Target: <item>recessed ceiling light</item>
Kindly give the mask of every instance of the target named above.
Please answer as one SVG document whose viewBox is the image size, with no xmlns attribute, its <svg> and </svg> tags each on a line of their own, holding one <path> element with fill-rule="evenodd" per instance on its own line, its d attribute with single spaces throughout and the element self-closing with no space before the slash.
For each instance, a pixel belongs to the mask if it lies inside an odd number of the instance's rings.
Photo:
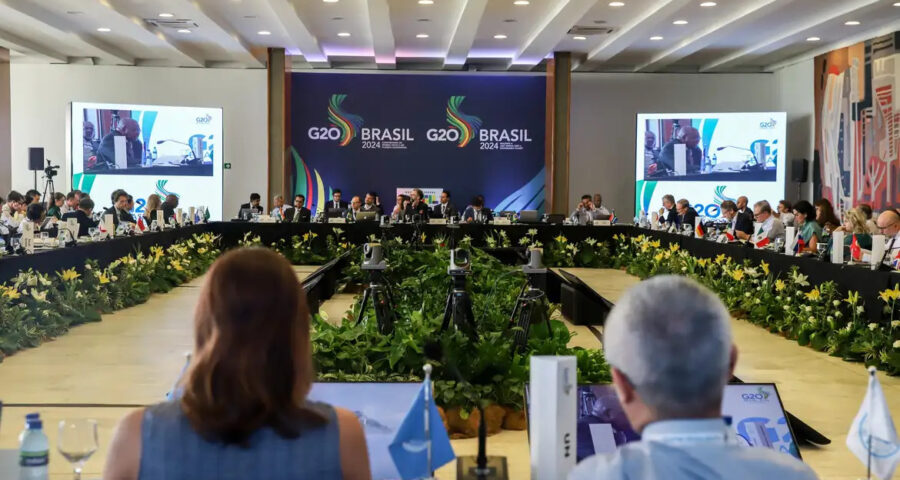
<svg viewBox="0 0 900 480">
<path fill-rule="evenodd" d="M 654 41 L 658 41 L 663 40 L 664 37 L 660 36 L 653 36 L 649 38 L 651 39 L 649 40 Z"/>
<path fill-rule="evenodd" d="M 609 5 L 611 7 L 621 7 L 625 6 L 625 3 L 620 1 L 612 1 L 614 2 L 610 2 Z"/>
<path fill-rule="evenodd" d="M 811 42 L 816 42 L 821 40 L 820 37 L 813 36 L 807 38 L 806 41 Z"/>
<path fill-rule="evenodd" d="M 416 38 L 425 39 L 425 38 L 429 38 L 429 35 L 424 33 L 421 33 L 416 35 Z"/>
<path fill-rule="evenodd" d="M 515 19 L 510 18 L 502 20 L 504 21 L 502 22 L 506 23 L 514 23 L 518 21 Z"/>
<path fill-rule="evenodd" d="M 677 20 L 672 23 L 675 25 L 684 25 L 688 24 L 688 21 L 684 20 Z"/>
<path fill-rule="evenodd" d="M 258 17 L 255 15 L 246 15 L 242 17 L 245 19 L 254 19 Z"/>
<path fill-rule="evenodd" d="M 713 7 L 717 5 L 717 3 L 712 1 L 705 1 L 707 2 L 703 2 L 699 5 L 702 7 Z"/>
<path fill-rule="evenodd" d="M 170 13 L 160 13 L 159 12 L 158 17 L 163 18 L 170 18 L 174 17 L 174 14 Z"/>
<path fill-rule="evenodd" d="M 70 15 L 78 15 L 83 14 L 83 11 L 71 10 L 65 12 Z"/>
<path fill-rule="evenodd" d="M 583 36 L 573 36 L 574 41 L 575 40 L 579 40 L 582 41 L 587 39 L 587 37 Z"/>
<path fill-rule="evenodd" d="M 420 18 L 416 21 L 421 22 L 430 22 L 431 20 L 427 18 Z"/>
<path fill-rule="evenodd" d="M 186 34 L 190 34 L 191 32 L 191 30 L 187 29 L 178 29 L 177 32 L 179 33 Z"/>
<path fill-rule="evenodd" d="M 860 25 L 860 22 L 858 21 L 853 20 L 845 22 L 845 25 L 850 26 L 855 26 Z"/>
<path fill-rule="evenodd" d="M 112 31 L 110 30 L 112 29 L 105 27 L 101 27 L 96 29 L 98 30 L 96 31 L 104 33 Z"/>
<path fill-rule="evenodd" d="M 521 6 L 529 5 L 531 1 L 527 0 L 517 0 L 513 2 L 515 6 L 516 5 Z"/>
<path fill-rule="evenodd" d="M 896 2 L 892 5 L 895 7 L 900 7 L 900 2 Z"/>
<path fill-rule="evenodd" d="M 333 16 L 331 20 L 335 21 L 339 21 L 344 20 L 344 17 L 338 16 L 334 17 Z"/>
<path fill-rule="evenodd" d="M 418 3 L 421 5 L 431 5 L 435 2 L 432 0 L 418 0 Z"/>
<path fill-rule="evenodd" d="M 257 31 L 258 35 L 266 36 L 271 35 L 271 32 L 266 30 Z"/>
<path fill-rule="evenodd" d="M 507 35 L 503 34 L 497 34 L 492 37 L 495 39 L 506 39 L 507 37 Z"/>
<path fill-rule="evenodd" d="M 337 35 L 340 37 L 349 37 L 352 35 L 348 32 L 339 32 Z"/>
<path fill-rule="evenodd" d="M 336 3 L 339 1 L 337 0 L 323 0 L 324 3 Z"/>
</svg>

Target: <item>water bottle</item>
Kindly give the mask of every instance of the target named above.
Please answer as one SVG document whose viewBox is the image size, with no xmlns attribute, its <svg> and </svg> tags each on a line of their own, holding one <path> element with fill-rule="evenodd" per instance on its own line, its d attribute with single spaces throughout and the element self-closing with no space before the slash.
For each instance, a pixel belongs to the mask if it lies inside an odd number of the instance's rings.
<svg viewBox="0 0 900 480">
<path fill-rule="evenodd" d="M 48 440 L 42 429 L 42 422 L 38 413 L 34 413 L 26 415 L 26 427 L 19 437 L 20 445 L 19 456 L 20 471 L 18 480 L 44 480 L 48 479 L 49 444 Z"/>
</svg>

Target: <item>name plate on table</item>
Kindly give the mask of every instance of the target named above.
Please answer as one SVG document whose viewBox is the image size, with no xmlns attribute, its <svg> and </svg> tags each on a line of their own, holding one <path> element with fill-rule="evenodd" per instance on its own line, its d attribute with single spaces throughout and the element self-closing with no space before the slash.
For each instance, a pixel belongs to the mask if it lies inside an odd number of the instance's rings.
<svg viewBox="0 0 900 480">
<path fill-rule="evenodd" d="M 496 218 L 492 221 L 494 225 L 511 225 L 511 223 L 510 219 L 506 218 Z"/>
<path fill-rule="evenodd" d="M 66 219 L 66 227 L 69 231 L 72 239 L 77 239 L 79 231 L 79 226 L 76 218 L 71 217 Z"/>
<path fill-rule="evenodd" d="M 434 225 L 446 225 L 447 223 L 447 219 L 443 218 L 430 218 L 429 220 L 429 224 Z"/>
<path fill-rule="evenodd" d="M 21 225 L 22 229 L 21 242 L 21 247 L 28 253 L 33 253 L 35 246 L 34 230 L 35 226 L 33 222 L 23 222 Z"/>
<path fill-rule="evenodd" d="M 328 221 L 329 224 L 342 224 L 346 223 L 346 219 L 344 218 L 329 218 Z"/>
<path fill-rule="evenodd" d="M 593 220 L 592 222 L 593 226 L 610 226 L 611 224 L 610 220 Z"/>
</svg>

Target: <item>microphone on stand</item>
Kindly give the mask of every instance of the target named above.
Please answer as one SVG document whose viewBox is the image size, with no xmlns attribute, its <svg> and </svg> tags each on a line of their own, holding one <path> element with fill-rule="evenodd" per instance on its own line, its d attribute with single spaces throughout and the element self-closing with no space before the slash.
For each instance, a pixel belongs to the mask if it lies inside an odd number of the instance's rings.
<svg viewBox="0 0 900 480">
<path fill-rule="evenodd" d="M 157 145 L 165 143 L 173 143 L 181 145 L 187 146 L 191 153 L 191 157 L 190 164 L 196 164 L 199 160 L 196 155 L 193 148 L 190 144 L 183 142 L 171 139 L 164 139 L 156 142 Z"/>
<path fill-rule="evenodd" d="M 485 414 L 484 410 L 480 402 L 475 402 L 480 415 L 478 431 L 478 452 L 474 458 L 470 456 L 461 457 L 457 458 L 457 480 L 508 480 L 508 475 L 506 457 L 496 456 L 490 457 L 486 456 L 486 442 L 487 432 Z M 465 388 L 471 390 L 471 385 L 460 372 L 455 362 L 446 357 L 443 351 L 443 347 L 440 342 L 427 342 L 424 347 L 425 358 L 440 363 L 457 382 Z"/>
</svg>

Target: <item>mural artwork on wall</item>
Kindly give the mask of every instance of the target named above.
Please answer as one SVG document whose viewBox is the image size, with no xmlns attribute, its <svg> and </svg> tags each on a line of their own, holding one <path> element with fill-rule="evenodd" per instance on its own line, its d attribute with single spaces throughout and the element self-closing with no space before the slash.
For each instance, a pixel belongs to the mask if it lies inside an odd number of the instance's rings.
<svg viewBox="0 0 900 480">
<path fill-rule="evenodd" d="M 861 203 L 869 203 L 877 210 L 900 205 L 900 99 L 897 94 L 900 87 L 900 32 L 896 32 L 821 55 L 815 59 L 815 147 L 820 163 L 822 196 L 831 200 L 837 210 L 843 211 Z"/>
</svg>

